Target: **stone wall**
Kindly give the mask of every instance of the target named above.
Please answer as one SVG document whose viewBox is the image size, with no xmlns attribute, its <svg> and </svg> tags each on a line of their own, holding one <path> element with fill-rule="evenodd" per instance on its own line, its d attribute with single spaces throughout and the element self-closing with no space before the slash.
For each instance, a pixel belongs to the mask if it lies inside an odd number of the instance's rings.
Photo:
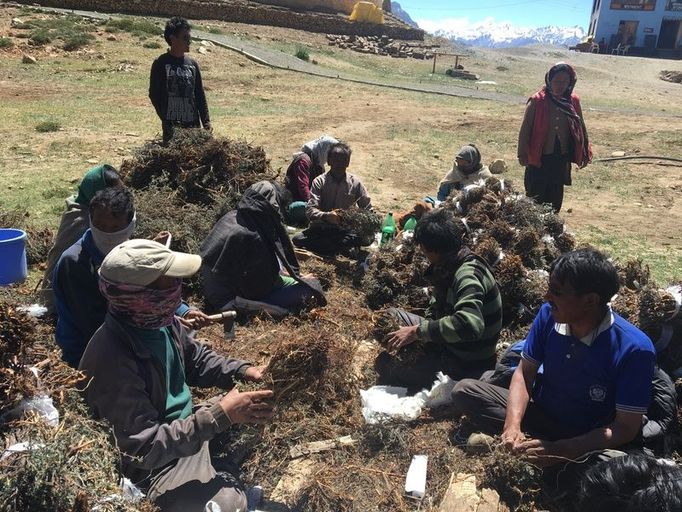
<svg viewBox="0 0 682 512">
<path fill-rule="evenodd" d="M 284 27 L 322 33 L 368 36 L 378 36 L 385 35 L 394 39 L 415 40 L 423 40 L 425 32 L 405 24 L 391 15 L 387 15 L 385 25 L 378 25 L 352 22 L 342 15 L 306 12 L 299 12 L 273 6 L 266 6 L 254 2 L 229 0 L 14 0 L 20 3 L 70 9 L 154 16 L 181 16 L 191 19 L 214 19 L 231 22 Z"/>
</svg>

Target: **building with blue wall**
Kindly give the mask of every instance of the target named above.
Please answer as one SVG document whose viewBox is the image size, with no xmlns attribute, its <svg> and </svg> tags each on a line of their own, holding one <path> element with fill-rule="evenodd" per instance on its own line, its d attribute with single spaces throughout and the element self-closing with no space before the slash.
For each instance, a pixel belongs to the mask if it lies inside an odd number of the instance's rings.
<svg viewBox="0 0 682 512">
<path fill-rule="evenodd" d="M 596 42 L 601 42 L 608 52 L 619 44 L 631 46 L 631 53 L 667 57 L 680 57 L 682 53 L 682 0 L 593 0 L 593 5 L 589 33 L 594 35 Z"/>
</svg>

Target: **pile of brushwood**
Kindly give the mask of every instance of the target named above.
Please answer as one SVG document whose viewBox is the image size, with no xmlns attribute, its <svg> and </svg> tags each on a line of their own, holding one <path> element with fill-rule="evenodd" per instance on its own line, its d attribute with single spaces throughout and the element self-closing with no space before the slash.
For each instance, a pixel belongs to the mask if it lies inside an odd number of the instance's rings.
<svg viewBox="0 0 682 512">
<path fill-rule="evenodd" d="M 152 238 L 161 231 L 170 231 L 173 236 L 170 248 L 178 251 L 198 253 L 200 245 L 220 217 L 235 208 L 245 189 L 259 181 L 274 178 L 270 165 L 263 148 L 252 146 L 245 142 L 216 137 L 202 129 L 177 130 L 167 146 L 153 140 L 139 148 L 130 159 L 123 161 L 120 171 L 125 183 L 134 190 L 137 215 L 136 237 Z M 185 294 L 197 294 L 200 289 L 199 277 L 195 276 L 185 287 Z"/>
<path fill-rule="evenodd" d="M 29 316 L 4 299 L 0 299 L 0 429 L 3 439 L 3 450 L 14 447 L 12 452 L 5 452 L 0 460 L 0 509 L 4 511 L 24 511 L 87 512 L 97 504 L 99 510 L 113 512 L 152 511 L 156 508 L 145 502 L 132 503 L 125 500 L 119 486 L 119 454 L 112 440 L 111 432 L 106 426 L 91 419 L 76 389 L 83 376 L 62 362 L 52 340 L 52 328 Z M 49 424 L 36 408 L 52 404 L 59 412 L 58 424 Z"/>
<path fill-rule="evenodd" d="M 167 146 L 155 141 L 146 144 L 137 150 L 132 158 L 124 161 L 120 170 L 125 183 L 133 189 L 144 189 L 154 182 L 161 186 L 166 185 L 178 193 L 177 199 L 183 203 L 200 204 L 210 206 L 216 202 L 216 198 L 231 201 L 230 209 L 234 207 L 246 188 L 258 181 L 272 178 L 269 162 L 262 147 L 254 147 L 245 142 L 216 137 L 205 129 L 177 129 Z"/>
<path fill-rule="evenodd" d="M 530 324 L 543 302 L 551 264 L 558 256 L 575 248 L 575 237 L 566 230 L 563 219 L 548 207 L 539 205 L 515 191 L 508 181 L 492 177 L 477 186 L 470 186 L 448 199 L 443 206 L 452 211 L 463 227 L 465 244 L 490 264 L 501 292 L 504 312 L 504 328 L 501 337 L 501 349 L 516 340 L 524 338 Z M 617 263 L 622 284 L 621 289 L 613 303 L 614 310 L 647 333 L 655 343 L 659 354 L 659 364 L 676 378 L 682 377 L 682 315 L 680 306 L 682 295 L 679 284 L 663 288 L 654 282 L 647 267 L 639 260 Z M 372 259 L 363 283 L 367 304 L 375 310 L 398 305 L 417 312 L 424 307 L 424 282 L 420 277 L 426 265 L 423 257 L 410 241 L 397 241 L 383 247 Z"/>
<path fill-rule="evenodd" d="M 489 263 L 493 269 L 501 291 L 504 310 L 505 325 L 510 326 L 531 321 L 541 303 L 548 276 L 547 271 L 550 263 L 559 255 L 574 248 L 575 240 L 565 229 L 563 220 L 549 209 L 538 205 L 524 196 L 515 192 L 509 182 L 494 177 L 479 185 L 469 187 L 449 199 L 442 207 L 450 209 L 461 224 L 465 244 Z M 422 277 L 428 263 L 411 240 L 399 239 L 384 246 L 371 259 L 364 283 L 368 306 L 376 310 L 393 306 L 406 307 L 411 310 L 423 310 L 428 300 L 423 288 L 428 285 Z"/>
</svg>

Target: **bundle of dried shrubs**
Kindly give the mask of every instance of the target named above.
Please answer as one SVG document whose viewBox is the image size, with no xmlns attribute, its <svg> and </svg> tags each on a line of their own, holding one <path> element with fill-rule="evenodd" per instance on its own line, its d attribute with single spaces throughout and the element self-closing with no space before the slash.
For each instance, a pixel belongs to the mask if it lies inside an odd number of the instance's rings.
<svg viewBox="0 0 682 512">
<path fill-rule="evenodd" d="M 33 319 L 8 302 L 0 301 L 0 412 L 10 409 L 22 399 L 32 397 L 36 390 L 36 379 L 27 368 L 28 358 L 28 345 L 34 341 L 36 333 L 35 324 Z"/>
<path fill-rule="evenodd" d="M 637 291 L 625 286 L 621 286 L 618 293 L 612 303 L 612 309 L 635 326 L 640 326 L 640 296 Z"/>
<path fill-rule="evenodd" d="M 278 406 L 289 406 L 293 404 L 306 404 L 316 410 L 321 411 L 337 402 L 347 400 L 354 396 L 358 389 L 352 377 L 351 365 L 355 346 L 347 340 L 338 336 L 333 327 L 324 322 L 316 322 L 312 324 L 301 324 L 290 331 L 291 337 L 277 346 L 268 364 L 267 375 L 272 381 L 275 392 L 275 401 Z"/>
<path fill-rule="evenodd" d="M 624 262 L 616 261 L 615 265 L 621 281 L 621 285 L 633 290 L 638 290 L 650 284 L 652 280 L 649 266 L 645 264 L 640 258 L 636 259 L 631 259 Z"/>
<path fill-rule="evenodd" d="M 640 314 L 639 315 L 640 325 L 645 326 L 656 324 L 661 324 L 666 322 L 672 320 L 678 309 L 676 300 L 672 293 L 665 290 L 659 289 L 652 287 L 646 287 L 640 292 L 639 303 Z"/>
<path fill-rule="evenodd" d="M 483 259 L 492 267 L 499 261 L 502 250 L 500 244 L 492 237 L 488 235 L 484 235 L 477 239 L 472 248 L 472 251 Z"/>
<path fill-rule="evenodd" d="M 126 184 L 135 189 L 144 189 L 156 180 L 159 185 L 166 185 L 173 190 L 177 190 L 179 200 L 185 203 L 212 205 L 215 201 L 215 197 L 221 197 L 230 203 L 230 208 L 234 208 L 237 202 L 246 188 L 258 181 L 269 179 L 273 177 L 268 160 L 262 147 L 255 147 L 243 141 L 236 141 L 225 138 L 215 137 L 205 130 L 197 129 L 176 130 L 172 139 L 166 146 L 157 141 L 151 142 L 138 149 L 133 157 L 123 162 L 120 171 Z"/>
<path fill-rule="evenodd" d="M 383 246 L 378 252 L 372 255 L 368 269 L 362 281 L 362 287 L 365 292 L 367 303 L 371 309 L 377 310 L 388 306 L 403 307 L 416 311 L 421 311 L 428 306 L 428 297 L 422 290 L 427 284 L 423 275 L 429 263 L 413 241 L 393 241 Z"/>
<path fill-rule="evenodd" d="M 537 510 L 536 503 L 540 497 L 542 490 L 542 471 L 538 468 L 500 446 L 496 446 L 490 454 L 485 457 L 483 463 L 485 468 L 483 476 L 482 487 L 489 488 L 496 490 L 504 502 L 509 506 L 511 510 L 531 512 Z"/>
<path fill-rule="evenodd" d="M 355 207 L 339 211 L 341 219 L 341 227 L 351 230 L 357 234 L 361 241 L 362 245 L 371 245 L 375 239 L 375 235 L 381 230 L 382 222 L 381 217 L 377 214 L 371 211 Z"/>
<path fill-rule="evenodd" d="M 115 512 L 152 511 L 157 509 L 148 503 L 133 503 L 125 501 L 118 486 L 120 477 L 118 473 L 119 453 L 111 440 L 112 436 L 109 428 L 89 418 L 86 407 L 75 390 L 69 390 L 60 413 L 60 425 L 56 428 L 48 425 L 37 415 L 12 424 L 14 438 L 30 444 L 31 448 L 27 451 L 3 457 L 0 461 L 0 502 L 5 510 L 11 511 L 38 510 L 57 512 L 88 511 L 97 504 L 100 511 Z M 106 497 L 110 497 L 110 501 L 101 501 Z"/>
</svg>

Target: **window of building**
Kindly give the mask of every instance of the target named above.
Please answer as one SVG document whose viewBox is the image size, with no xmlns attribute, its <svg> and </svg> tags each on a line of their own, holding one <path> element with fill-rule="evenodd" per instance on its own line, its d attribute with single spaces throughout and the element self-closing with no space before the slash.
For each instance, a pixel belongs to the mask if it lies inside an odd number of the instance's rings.
<svg viewBox="0 0 682 512">
<path fill-rule="evenodd" d="M 656 0 L 611 0 L 610 8 L 616 10 L 638 10 L 651 11 L 655 10 Z"/>
</svg>

